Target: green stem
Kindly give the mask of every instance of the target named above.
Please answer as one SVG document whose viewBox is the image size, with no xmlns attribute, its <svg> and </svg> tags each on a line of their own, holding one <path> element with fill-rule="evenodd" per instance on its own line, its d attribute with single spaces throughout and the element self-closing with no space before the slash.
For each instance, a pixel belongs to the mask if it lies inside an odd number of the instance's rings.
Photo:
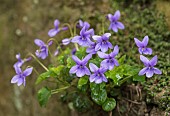
<svg viewBox="0 0 170 116">
<path fill-rule="evenodd" d="M 119 82 L 119 85 L 123 84 L 125 82 L 129 79 L 131 78 L 131 76 L 127 76 L 129 77 L 126 77 Z"/>
<path fill-rule="evenodd" d="M 46 71 L 49 71 L 48 68 L 39 61 L 36 56 L 35 56 L 31 53 L 28 54 L 33 57 Z"/>
<path fill-rule="evenodd" d="M 71 25 L 67 23 L 64 23 L 63 26 L 68 26 L 71 36 L 72 38 L 74 35 L 74 34 L 72 30 Z"/>
<path fill-rule="evenodd" d="M 76 27 L 79 22 L 77 20 L 74 25 L 74 37 L 76 34 Z"/>
<path fill-rule="evenodd" d="M 53 90 L 51 90 L 51 93 L 54 94 L 62 91 L 69 88 L 71 86 L 67 86 L 65 87 Z"/>
<path fill-rule="evenodd" d="M 51 40 L 55 42 L 58 46 L 61 51 L 62 53 L 63 51 L 61 48 L 60 44 L 57 42 L 59 41 L 57 41 L 53 38 L 51 38 L 47 41 L 51 41 Z"/>
</svg>

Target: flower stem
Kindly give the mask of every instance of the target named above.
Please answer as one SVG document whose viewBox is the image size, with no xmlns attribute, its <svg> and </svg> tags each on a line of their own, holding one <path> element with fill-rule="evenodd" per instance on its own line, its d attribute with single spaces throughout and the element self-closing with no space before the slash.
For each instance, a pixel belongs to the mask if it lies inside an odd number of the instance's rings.
<svg viewBox="0 0 170 116">
<path fill-rule="evenodd" d="M 129 77 L 126 77 L 119 82 L 119 85 L 123 84 L 125 82 L 129 79 L 131 78 L 131 76 L 127 76 Z"/>
<path fill-rule="evenodd" d="M 42 63 L 38 60 L 36 56 L 31 53 L 28 54 L 31 55 L 43 68 L 47 71 L 49 71 L 47 67 L 44 65 L 42 64 L 44 63 Z"/>
<path fill-rule="evenodd" d="M 51 90 L 51 93 L 54 94 L 62 91 L 70 87 L 71 86 L 67 86 L 65 87 L 53 90 Z"/>
<path fill-rule="evenodd" d="M 71 25 L 67 23 L 64 23 L 63 26 L 68 26 L 71 36 L 72 38 L 74 35 L 74 34 L 72 30 Z"/>
<path fill-rule="evenodd" d="M 47 41 L 51 41 L 51 40 L 55 42 L 58 46 L 61 51 L 62 53 L 63 51 L 61 48 L 60 44 L 57 42 L 59 41 L 57 41 L 53 38 L 51 38 Z"/>
</svg>

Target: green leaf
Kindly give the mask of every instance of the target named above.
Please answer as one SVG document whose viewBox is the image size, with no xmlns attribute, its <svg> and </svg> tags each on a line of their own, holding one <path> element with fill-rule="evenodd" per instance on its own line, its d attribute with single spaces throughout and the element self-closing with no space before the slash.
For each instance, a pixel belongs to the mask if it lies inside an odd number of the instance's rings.
<svg viewBox="0 0 170 116">
<path fill-rule="evenodd" d="M 105 101 L 107 97 L 107 93 L 104 87 L 105 87 L 105 84 L 103 83 L 99 84 L 93 83 L 90 84 L 91 92 L 91 97 L 93 101 L 99 105 L 102 105 Z"/>
<path fill-rule="evenodd" d="M 133 81 L 135 81 L 144 82 L 145 80 L 145 76 L 134 75 L 133 77 Z"/>
<path fill-rule="evenodd" d="M 107 98 L 105 102 L 104 102 L 102 106 L 103 110 L 108 112 L 113 110 L 116 106 L 116 102 L 114 98 Z"/>
<path fill-rule="evenodd" d="M 119 64 L 120 65 L 124 64 L 126 57 L 126 55 L 124 55 L 118 60 Z"/>
<path fill-rule="evenodd" d="M 69 58 L 68 56 L 67 61 L 67 67 L 70 68 L 75 64 L 75 63 L 70 56 Z"/>
<path fill-rule="evenodd" d="M 41 88 L 38 92 L 38 100 L 41 107 L 47 106 L 46 105 L 48 101 L 51 96 L 51 91 L 46 87 Z"/>
<path fill-rule="evenodd" d="M 45 72 L 39 75 L 36 81 L 36 84 L 38 84 L 44 80 L 45 80 L 51 76 L 51 72 L 50 71 L 46 71 L 48 72 Z"/>
<path fill-rule="evenodd" d="M 56 75 L 60 75 L 60 73 L 64 68 L 66 66 L 62 65 L 59 65 L 59 66 L 51 68 L 50 67 L 50 71 L 54 72 Z"/>
<path fill-rule="evenodd" d="M 87 84 L 88 81 L 88 77 L 86 76 L 82 77 L 81 77 L 78 82 L 78 88 L 81 89 L 83 85 Z"/>
</svg>

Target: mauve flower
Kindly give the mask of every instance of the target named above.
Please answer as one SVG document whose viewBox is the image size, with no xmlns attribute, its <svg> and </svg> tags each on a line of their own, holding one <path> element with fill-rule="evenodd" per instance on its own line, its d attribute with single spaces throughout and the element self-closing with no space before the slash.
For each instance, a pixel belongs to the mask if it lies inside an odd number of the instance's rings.
<svg viewBox="0 0 170 116">
<path fill-rule="evenodd" d="M 91 72 L 93 72 L 92 76 L 91 74 L 89 79 L 91 83 L 92 82 L 95 82 L 97 84 L 104 82 L 107 82 L 108 81 L 104 74 L 104 73 L 108 70 L 103 67 L 98 68 L 95 64 L 91 63 L 89 65 Z"/>
<path fill-rule="evenodd" d="M 71 41 L 71 39 L 66 38 L 62 40 L 62 44 L 64 45 L 68 45 Z"/>
<path fill-rule="evenodd" d="M 84 22 L 81 20 L 79 20 L 79 24 L 76 26 L 79 28 L 83 28 L 84 26 L 87 31 L 90 27 L 90 24 L 87 22 L 86 21 Z"/>
<path fill-rule="evenodd" d="M 76 43 L 77 43 L 81 46 L 85 46 L 83 47 L 88 46 L 89 46 L 91 41 L 90 39 L 91 35 L 95 34 L 94 33 L 94 30 L 93 29 L 87 30 L 86 29 L 84 26 L 80 32 L 80 36 L 77 36 L 73 37 L 71 42 Z"/>
<path fill-rule="evenodd" d="M 22 72 L 21 68 L 19 67 L 17 67 L 15 68 L 16 74 L 11 80 L 11 83 L 17 83 L 18 87 L 19 86 L 23 84 L 25 87 L 26 81 L 26 79 L 25 78 L 31 74 L 33 69 L 32 67 L 30 68 L 26 68 L 26 70 Z"/>
<path fill-rule="evenodd" d="M 97 43 L 95 47 L 95 51 L 97 51 L 101 49 L 102 52 L 106 52 L 108 49 L 108 48 L 112 49 L 113 48 L 112 44 L 108 41 L 110 36 L 112 35 L 110 33 L 106 33 L 101 36 L 96 36 L 98 35 L 92 36 L 93 39 L 97 41 Z"/>
<path fill-rule="evenodd" d="M 120 17 L 120 12 L 121 11 L 117 10 L 114 15 L 110 14 L 107 15 L 108 20 L 109 18 L 110 23 L 109 30 L 111 30 L 111 28 L 114 32 L 118 32 L 118 29 L 124 29 L 125 28 L 123 24 L 122 23 L 118 21 Z"/>
<path fill-rule="evenodd" d="M 48 46 L 52 45 L 52 41 L 49 41 L 47 46 L 43 41 L 39 39 L 35 39 L 34 42 L 36 45 L 40 47 L 40 48 L 38 51 L 37 49 L 35 53 L 38 58 L 45 59 L 48 55 Z"/>
<path fill-rule="evenodd" d="M 142 55 L 140 55 L 140 60 L 144 63 L 145 67 L 145 69 L 144 67 L 141 71 L 140 69 L 139 75 L 143 75 L 146 74 L 146 77 L 150 78 L 151 77 L 152 77 L 154 73 L 157 74 L 162 74 L 162 73 L 159 69 L 154 67 L 157 63 L 157 55 L 156 55 L 150 60 L 149 60 L 145 57 Z"/>
<path fill-rule="evenodd" d="M 95 51 L 96 42 L 91 42 L 93 41 L 89 42 L 90 44 L 88 48 L 86 49 L 86 53 L 95 54 L 96 54 L 97 51 Z"/>
<path fill-rule="evenodd" d="M 76 63 L 76 65 L 71 68 L 69 72 L 69 73 L 74 74 L 72 73 L 76 73 L 77 77 L 81 77 L 85 75 L 86 73 L 86 75 L 90 75 L 90 71 L 89 70 L 86 66 L 86 65 L 88 62 L 88 61 L 92 56 L 93 55 L 89 54 L 82 60 L 80 60 L 77 56 L 73 55 L 72 58 Z"/>
<path fill-rule="evenodd" d="M 17 67 L 21 67 L 24 63 L 25 62 L 29 61 L 33 58 L 30 57 L 23 59 L 22 60 L 19 52 L 17 55 L 16 53 L 16 58 L 18 61 L 14 64 L 14 68 Z"/>
<path fill-rule="evenodd" d="M 147 48 L 147 45 L 149 40 L 148 36 L 145 36 L 142 41 L 143 42 L 140 41 L 136 38 L 134 38 L 135 42 L 138 47 L 138 50 L 140 54 L 144 54 L 147 55 L 147 54 L 151 55 L 152 53 L 152 49 L 151 48 Z"/>
<path fill-rule="evenodd" d="M 106 59 L 101 62 L 101 66 L 106 68 L 107 69 L 111 70 L 115 67 L 113 66 L 119 66 L 119 64 L 117 60 L 116 61 L 115 57 L 118 53 L 119 52 L 119 48 L 117 45 L 114 47 L 114 51 L 109 54 L 105 54 L 105 53 L 99 51 L 97 52 L 99 57 L 102 58 Z"/>
<path fill-rule="evenodd" d="M 60 23 L 58 19 L 57 18 L 54 22 L 54 24 L 55 28 L 54 28 L 50 30 L 49 29 L 48 35 L 51 37 L 53 37 L 57 34 L 62 30 L 67 30 L 68 28 L 69 27 L 65 27 L 59 28 L 59 25 Z"/>
</svg>

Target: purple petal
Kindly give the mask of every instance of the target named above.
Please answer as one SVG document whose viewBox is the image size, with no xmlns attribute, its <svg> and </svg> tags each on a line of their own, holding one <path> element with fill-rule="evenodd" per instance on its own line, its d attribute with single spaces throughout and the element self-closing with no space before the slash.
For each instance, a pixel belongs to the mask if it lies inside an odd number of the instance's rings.
<svg viewBox="0 0 170 116">
<path fill-rule="evenodd" d="M 141 55 L 140 56 L 140 60 L 145 64 L 143 65 L 148 66 L 149 65 L 149 61 L 145 56 Z"/>
<path fill-rule="evenodd" d="M 54 56 L 58 55 L 59 51 L 58 47 L 54 53 Z"/>
<path fill-rule="evenodd" d="M 91 74 L 88 68 L 85 66 L 84 69 L 86 75 L 91 75 Z"/>
<path fill-rule="evenodd" d="M 111 58 L 112 57 L 115 57 L 118 53 L 119 52 L 119 48 L 117 44 L 114 48 L 113 52 L 110 53 Z"/>
<path fill-rule="evenodd" d="M 29 68 L 27 68 L 23 73 L 24 76 L 28 76 L 32 73 L 33 69 L 33 67 Z"/>
<path fill-rule="evenodd" d="M 22 83 L 24 82 L 24 79 L 23 78 L 19 78 L 18 81 L 17 85 L 19 86 L 23 84 Z"/>
<path fill-rule="evenodd" d="M 106 77 L 103 75 L 102 79 L 105 83 L 106 82 L 108 81 Z"/>
<path fill-rule="evenodd" d="M 72 59 L 77 63 L 75 64 L 81 64 L 81 60 L 77 57 L 78 56 L 72 55 Z"/>
<path fill-rule="evenodd" d="M 125 28 L 124 25 L 120 22 L 116 22 L 116 26 L 120 29 L 124 29 Z"/>
<path fill-rule="evenodd" d="M 106 37 L 109 38 L 111 35 L 111 33 L 106 33 L 102 35 Z"/>
<path fill-rule="evenodd" d="M 95 64 L 91 63 L 90 62 L 89 67 L 91 71 L 91 72 L 95 72 L 99 69 L 98 68 Z"/>
<path fill-rule="evenodd" d="M 149 40 L 148 36 L 145 36 L 142 42 L 144 46 L 147 46 Z"/>
<path fill-rule="evenodd" d="M 108 63 L 108 69 L 111 70 L 114 68 L 114 63 Z"/>
<path fill-rule="evenodd" d="M 82 37 L 85 33 L 86 32 L 85 27 L 83 27 L 80 32 L 80 34 Z"/>
<path fill-rule="evenodd" d="M 143 48 L 138 48 L 139 53 L 142 54 L 143 54 Z"/>
<path fill-rule="evenodd" d="M 73 66 L 70 70 L 69 73 L 76 73 L 78 68 L 78 65 Z"/>
<path fill-rule="evenodd" d="M 117 10 L 114 15 L 113 18 L 113 19 L 117 21 L 120 17 L 120 12 L 121 11 Z"/>
<path fill-rule="evenodd" d="M 102 78 L 96 78 L 95 81 L 96 84 L 98 84 L 102 83 Z"/>
<path fill-rule="evenodd" d="M 161 72 L 158 68 L 154 68 L 154 73 L 157 74 L 162 74 L 162 70 Z"/>
<path fill-rule="evenodd" d="M 65 39 L 63 39 L 62 42 L 63 45 L 68 45 L 69 44 L 71 40 L 67 38 Z"/>
<path fill-rule="evenodd" d="M 92 55 L 93 54 L 90 54 L 86 55 L 86 56 L 82 61 L 83 64 L 87 64 L 88 60 L 91 59 Z"/>
<path fill-rule="evenodd" d="M 102 44 L 98 43 L 97 44 L 95 47 L 95 51 L 99 51 L 97 50 L 101 49 L 101 45 Z"/>
<path fill-rule="evenodd" d="M 144 75 L 147 71 L 148 68 L 146 67 L 141 70 L 140 71 L 138 75 Z"/>
<path fill-rule="evenodd" d="M 19 67 L 14 67 L 15 69 L 16 74 L 21 74 L 22 72 L 21 68 Z"/>
<path fill-rule="evenodd" d="M 113 49 L 113 45 L 109 42 L 107 42 L 109 48 L 112 49 Z"/>
<path fill-rule="evenodd" d="M 15 83 L 19 81 L 18 80 L 20 76 L 19 75 L 15 75 L 11 80 L 11 83 Z"/>
<path fill-rule="evenodd" d="M 90 82 L 94 82 L 96 78 L 96 76 L 97 75 L 94 74 L 90 75 L 90 79 L 89 77 Z"/>
<path fill-rule="evenodd" d="M 82 28 L 84 26 L 84 22 L 81 20 L 79 20 L 79 24 Z"/>
<path fill-rule="evenodd" d="M 110 22 L 111 21 L 112 23 L 112 19 L 113 15 L 112 14 L 108 14 L 107 16 Z"/>
<path fill-rule="evenodd" d="M 157 63 L 157 55 L 155 55 L 149 62 L 149 63 L 152 67 L 156 65 Z"/>
<path fill-rule="evenodd" d="M 84 33 L 86 36 L 90 34 L 93 35 L 94 35 L 94 29 L 91 29 L 89 30 Z"/>
<path fill-rule="evenodd" d="M 80 40 L 81 36 L 74 36 L 76 37 L 72 38 L 71 42 L 76 43 L 78 43 Z"/>
<path fill-rule="evenodd" d="M 150 69 L 149 68 L 146 72 L 146 77 L 150 78 L 151 77 L 153 76 L 154 72 L 154 70 Z"/>
<path fill-rule="evenodd" d="M 100 65 L 102 66 L 100 67 L 103 67 L 107 69 L 109 68 L 108 65 L 109 67 L 108 59 L 106 59 L 102 61 Z"/>
<path fill-rule="evenodd" d="M 114 65 L 119 66 L 119 64 L 117 60 L 115 59 L 113 59 L 114 63 Z"/>
<path fill-rule="evenodd" d="M 21 58 L 20 53 L 16 54 L 16 59 L 20 60 Z"/>
<path fill-rule="evenodd" d="M 85 71 L 82 69 L 77 69 L 76 75 L 77 77 L 81 77 L 85 75 Z"/>
<path fill-rule="evenodd" d="M 57 29 L 60 23 L 58 19 L 57 18 L 54 22 L 54 25 Z"/>
<path fill-rule="evenodd" d="M 68 27 L 62 27 L 61 29 L 64 31 L 68 30 Z"/>
<path fill-rule="evenodd" d="M 74 50 L 73 48 L 71 54 L 74 55 L 75 55 L 76 51 L 77 51 L 75 47 Z"/>
<path fill-rule="evenodd" d="M 97 53 L 100 58 L 109 58 L 109 55 L 105 53 L 98 51 Z"/>
<path fill-rule="evenodd" d="M 106 52 L 108 49 L 108 45 L 106 44 L 102 44 L 101 49 L 102 52 Z"/>
<path fill-rule="evenodd" d="M 50 31 L 49 29 L 48 35 L 51 37 L 53 37 L 61 31 L 58 29 L 51 29 Z"/>
<path fill-rule="evenodd" d="M 139 48 L 142 47 L 143 47 L 143 43 L 136 38 L 134 38 L 136 44 Z"/>
<path fill-rule="evenodd" d="M 104 67 L 101 66 L 99 70 L 100 73 L 105 73 L 106 72 L 108 68 Z M 107 64 L 108 64 L 108 63 L 107 62 Z"/>
<path fill-rule="evenodd" d="M 37 46 L 41 46 L 40 47 L 45 45 L 45 44 L 42 40 L 38 39 L 35 39 L 34 42 Z"/>
<path fill-rule="evenodd" d="M 88 22 L 84 22 L 84 25 L 86 29 L 89 29 L 90 25 Z"/>
<path fill-rule="evenodd" d="M 101 36 L 95 35 L 91 37 L 93 38 L 93 39 L 97 41 L 97 40 L 101 39 Z"/>
<path fill-rule="evenodd" d="M 53 42 L 51 39 L 48 43 L 48 46 L 50 46 L 54 43 Z"/>
<path fill-rule="evenodd" d="M 117 26 L 113 23 L 112 22 L 111 27 L 114 32 L 118 32 L 118 30 Z"/>
</svg>

